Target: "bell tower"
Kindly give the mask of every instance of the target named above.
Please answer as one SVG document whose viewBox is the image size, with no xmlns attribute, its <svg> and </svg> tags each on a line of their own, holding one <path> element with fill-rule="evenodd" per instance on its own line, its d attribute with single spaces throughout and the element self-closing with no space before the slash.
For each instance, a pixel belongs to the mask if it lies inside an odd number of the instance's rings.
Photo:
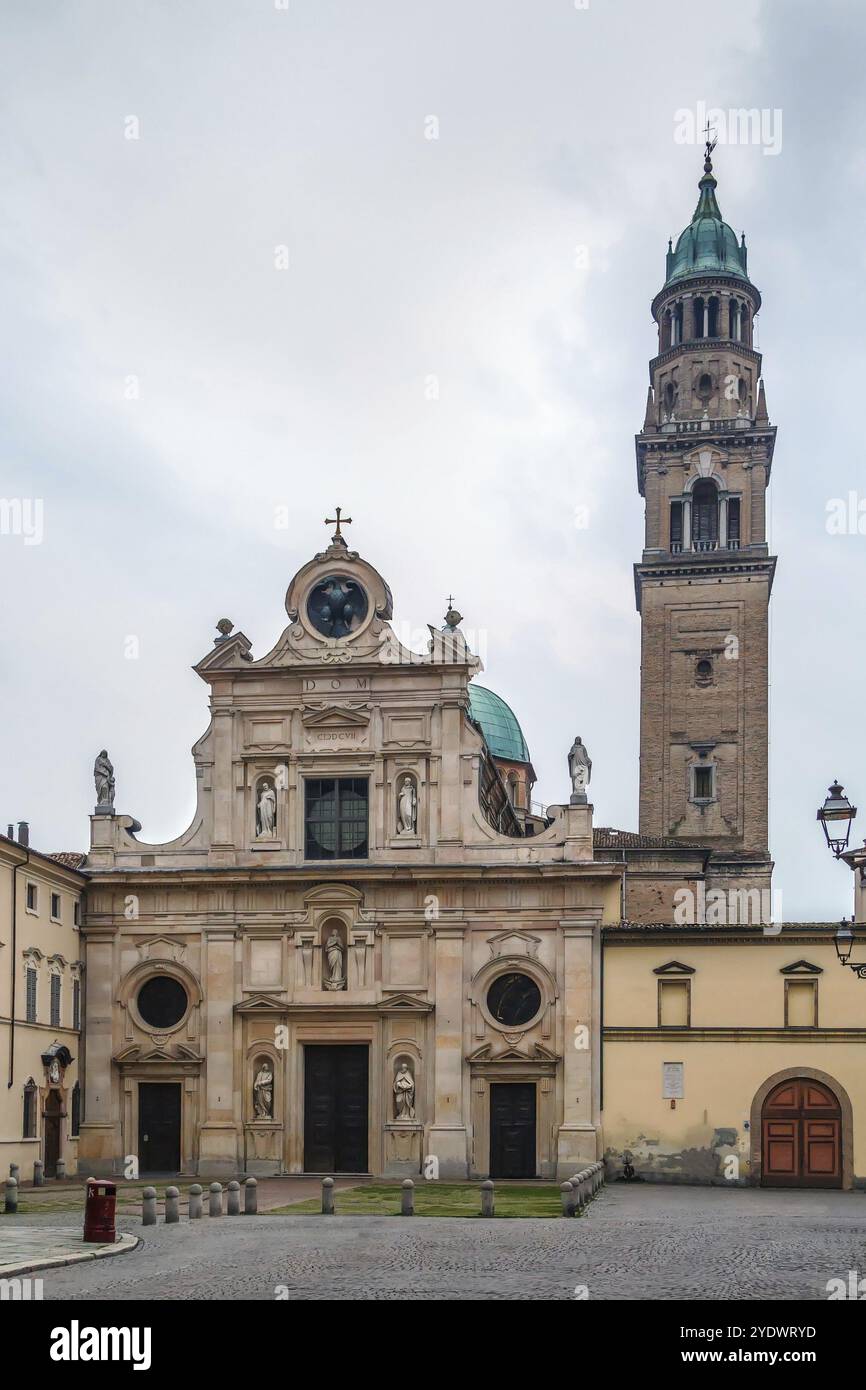
<svg viewBox="0 0 866 1390">
<path fill-rule="evenodd" d="M 640 832 L 697 842 L 712 850 L 709 873 L 738 887 L 769 887 L 771 866 L 768 848 L 768 607 L 776 559 L 768 554 L 765 508 L 776 430 L 769 423 L 753 323 L 762 301 L 748 274 L 746 245 L 721 218 L 712 168 L 713 143 L 708 143 L 697 205 L 691 221 L 667 253 L 665 283 L 651 304 L 658 331 L 658 352 L 649 365 L 650 382 L 643 430 L 636 436 L 637 486 L 645 501 L 645 539 L 642 557 L 635 567 L 636 598 L 642 629 L 640 763 Z"/>
</svg>

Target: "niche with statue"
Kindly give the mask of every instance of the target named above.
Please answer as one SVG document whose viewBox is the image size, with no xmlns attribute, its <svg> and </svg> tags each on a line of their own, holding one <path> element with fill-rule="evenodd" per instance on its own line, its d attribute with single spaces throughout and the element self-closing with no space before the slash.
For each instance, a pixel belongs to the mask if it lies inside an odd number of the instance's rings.
<svg viewBox="0 0 866 1390">
<path fill-rule="evenodd" d="M 322 925 L 321 932 L 322 954 L 322 989 L 332 991 L 347 989 L 347 956 L 348 936 L 346 924 L 340 918 L 328 918 Z"/>
</svg>

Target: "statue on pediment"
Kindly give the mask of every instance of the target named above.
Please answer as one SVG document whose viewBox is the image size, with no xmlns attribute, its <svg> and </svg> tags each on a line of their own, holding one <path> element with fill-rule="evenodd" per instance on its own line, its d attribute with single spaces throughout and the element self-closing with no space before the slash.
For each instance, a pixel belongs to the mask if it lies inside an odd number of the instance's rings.
<svg viewBox="0 0 866 1390">
<path fill-rule="evenodd" d="M 581 738 L 577 735 L 569 752 L 568 759 L 569 773 L 572 784 L 572 799 L 586 800 L 586 790 L 591 778 L 592 762 L 584 745 Z"/>
<path fill-rule="evenodd" d="M 99 753 L 95 761 L 93 770 L 98 807 L 114 808 L 115 786 L 114 769 L 106 749 L 102 749 Z"/>
</svg>

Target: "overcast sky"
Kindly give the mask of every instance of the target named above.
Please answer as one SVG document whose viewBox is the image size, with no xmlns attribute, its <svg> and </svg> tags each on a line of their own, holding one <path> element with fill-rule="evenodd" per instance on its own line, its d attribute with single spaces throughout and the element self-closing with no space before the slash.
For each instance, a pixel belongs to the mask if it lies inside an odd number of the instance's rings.
<svg viewBox="0 0 866 1390">
<path fill-rule="evenodd" d="M 852 910 L 851 873 L 828 857 L 814 814 L 835 775 L 864 806 L 857 841 L 866 833 L 866 756 L 863 744 L 864 534 L 827 534 L 827 502 L 866 492 L 860 411 L 864 398 L 864 12 L 852 2 L 696 5 L 690 0 L 448 0 L 6 0 L 2 14 L 2 331 L 0 497 L 43 500 L 43 542 L 2 534 L 2 821 L 30 819 L 34 845 L 47 851 L 87 848 L 94 753 L 107 745 L 116 768 L 118 810 L 137 816 L 149 841 L 173 837 L 188 825 L 196 792 L 190 746 L 208 725 L 207 688 L 189 668 L 211 649 L 215 621 L 228 615 L 263 656 L 285 626 L 284 592 L 293 573 L 328 541 L 323 519 L 338 502 L 354 517 L 349 539 L 392 585 L 397 633 L 417 648 L 452 594 L 485 658 L 484 681 L 510 702 L 526 731 L 544 802 L 568 795 L 566 752 L 578 732 L 591 750 L 596 824 L 637 829 L 639 634 L 631 568 L 642 546 L 643 505 L 636 490 L 633 436 L 642 424 L 654 334 L 648 305 L 663 281 L 666 242 L 691 220 L 703 150 L 677 139 L 679 111 L 764 109 L 771 140 L 720 144 L 714 160 L 722 215 L 748 236 L 750 273 L 765 298 L 759 333 L 770 418 L 780 427 L 771 490 L 771 547 L 780 557 L 772 603 L 771 845 L 786 918 L 833 920 Z"/>
</svg>

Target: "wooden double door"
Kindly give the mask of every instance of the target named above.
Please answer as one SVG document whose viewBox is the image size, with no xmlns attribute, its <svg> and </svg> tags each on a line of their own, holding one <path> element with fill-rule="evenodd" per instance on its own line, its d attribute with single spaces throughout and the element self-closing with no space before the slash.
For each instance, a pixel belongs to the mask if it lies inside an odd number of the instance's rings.
<svg viewBox="0 0 866 1390">
<path fill-rule="evenodd" d="M 842 1186 L 841 1109 L 837 1097 L 824 1085 L 807 1078 L 797 1078 L 778 1084 L 768 1096 L 762 1108 L 762 1186 L 818 1187 L 837 1188 Z"/>
<path fill-rule="evenodd" d="M 345 1045 L 307 1045 L 304 1049 L 304 1170 L 317 1173 L 368 1173 L 369 1087 L 369 1050 L 367 1046 Z"/>
</svg>

